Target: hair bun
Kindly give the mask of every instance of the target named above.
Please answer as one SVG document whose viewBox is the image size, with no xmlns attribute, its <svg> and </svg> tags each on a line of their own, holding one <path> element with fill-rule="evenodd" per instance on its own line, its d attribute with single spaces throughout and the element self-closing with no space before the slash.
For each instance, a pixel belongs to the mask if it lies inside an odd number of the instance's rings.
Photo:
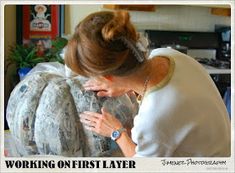
<svg viewBox="0 0 235 173">
<path fill-rule="evenodd" d="M 102 35 L 104 39 L 104 40 L 108 41 L 116 39 L 121 36 L 125 36 L 129 37 L 134 40 L 138 39 L 137 38 L 135 30 L 133 26 L 130 22 L 130 17 L 128 12 L 123 10 L 121 10 L 113 12 L 114 14 L 113 18 L 106 24 L 104 26 L 102 29 Z"/>
</svg>

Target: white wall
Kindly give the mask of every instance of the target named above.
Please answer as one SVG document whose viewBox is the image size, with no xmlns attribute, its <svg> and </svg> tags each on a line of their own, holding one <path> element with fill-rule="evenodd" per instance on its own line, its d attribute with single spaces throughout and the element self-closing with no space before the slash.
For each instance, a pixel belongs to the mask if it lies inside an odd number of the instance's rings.
<svg viewBox="0 0 235 173">
<path fill-rule="evenodd" d="M 65 8 L 65 35 L 67 35 L 73 33 L 75 28 L 80 21 L 89 14 L 93 12 L 99 11 L 101 9 L 101 5 L 97 5 L 99 4 L 95 5 L 66 5 Z"/>
<path fill-rule="evenodd" d="M 207 7 L 197 6 L 163 5 L 156 5 L 156 9 L 155 12 L 142 12 L 130 11 L 131 19 L 139 30 L 148 29 L 164 30 L 197 31 L 214 31 L 215 24 L 226 25 L 230 25 L 230 17 L 228 17 L 213 15 L 210 12 L 211 8 Z M 108 9 L 103 9 L 101 4 L 96 4 L 94 5 L 70 5 L 66 6 L 66 20 L 65 22 L 66 26 L 65 30 L 67 35 L 73 33 L 75 26 L 87 15 L 93 12 L 102 10 L 106 10 Z"/>
</svg>

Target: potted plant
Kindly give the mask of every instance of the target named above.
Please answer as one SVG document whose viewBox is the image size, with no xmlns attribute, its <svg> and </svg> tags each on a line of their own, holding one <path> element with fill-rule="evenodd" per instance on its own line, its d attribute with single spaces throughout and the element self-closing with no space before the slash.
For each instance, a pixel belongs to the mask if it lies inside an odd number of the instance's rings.
<svg viewBox="0 0 235 173">
<path fill-rule="evenodd" d="M 57 39 L 52 40 L 51 45 L 52 43 L 52 47 L 45 52 L 45 57 L 47 60 L 47 61 L 51 62 L 56 61 L 61 63 L 64 64 L 64 60 L 62 56 L 61 55 L 62 52 L 64 47 L 67 45 L 68 40 L 64 38 L 60 37 L 55 38 Z"/>
<path fill-rule="evenodd" d="M 15 64 L 17 69 L 18 74 L 20 78 L 21 81 L 27 73 L 38 63 L 46 61 L 44 60 L 46 59 L 37 55 L 37 48 L 32 45 L 18 45 L 18 44 L 16 45 L 11 47 L 9 56 L 10 62 Z"/>
<path fill-rule="evenodd" d="M 14 46 L 10 47 L 10 53 L 9 58 L 11 65 L 13 62 L 16 66 L 18 74 L 20 78 L 21 81 L 27 73 L 38 63 L 45 62 L 52 62 L 57 61 L 63 64 L 64 64 L 64 61 L 61 55 L 63 49 L 67 44 L 68 40 L 64 38 L 60 37 L 58 37 L 54 40 L 52 40 L 51 44 L 52 44 L 51 48 L 41 50 L 39 46 L 39 44 L 21 45 L 18 44 Z"/>
</svg>

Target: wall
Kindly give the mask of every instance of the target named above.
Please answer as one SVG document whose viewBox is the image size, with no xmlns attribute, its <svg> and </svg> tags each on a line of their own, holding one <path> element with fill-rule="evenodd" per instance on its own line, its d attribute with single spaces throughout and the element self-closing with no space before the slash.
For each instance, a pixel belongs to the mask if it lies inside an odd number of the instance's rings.
<svg viewBox="0 0 235 173">
<path fill-rule="evenodd" d="M 89 14 L 93 12 L 99 11 L 101 9 L 101 5 L 97 5 L 99 4 L 95 5 L 66 5 L 65 8 L 65 35 L 69 35 L 74 32 L 74 30 L 77 24 L 85 17 Z"/>
<path fill-rule="evenodd" d="M 226 17 L 213 15 L 210 14 L 210 8 L 206 7 L 196 6 L 190 6 L 168 5 L 157 5 L 155 12 L 140 12 L 130 11 L 131 16 L 131 20 L 135 23 L 136 27 L 141 30 L 144 29 L 172 30 L 193 31 L 214 31 L 214 24 L 230 25 L 230 17 Z M 84 17 L 93 12 L 104 10 L 108 10 L 103 8 L 101 4 L 96 4 L 92 5 L 65 5 L 65 35 L 73 33 L 76 26 Z M 4 18 L 8 18 L 6 19 L 4 24 L 5 34 L 6 39 L 4 39 L 4 51 L 7 53 L 8 46 L 16 41 L 16 25 L 14 21 L 16 20 L 16 16 L 15 5 L 6 5 Z"/>
<path fill-rule="evenodd" d="M 8 54 L 9 46 L 16 42 L 16 6 L 14 5 L 6 5 L 4 8 L 4 46 L 5 58 L 6 58 Z"/>
<path fill-rule="evenodd" d="M 163 5 L 156 5 L 156 9 L 155 12 L 142 12 L 130 11 L 131 19 L 135 24 L 138 30 L 149 29 L 163 30 L 167 30 L 196 31 L 214 31 L 215 24 L 226 25 L 230 25 L 230 17 L 219 16 L 213 15 L 212 16 L 210 12 L 211 8 L 207 7 L 197 6 Z M 101 7 L 103 5 L 97 4 L 95 5 L 67 5 L 66 8 L 66 34 L 70 34 L 73 33 L 75 26 L 87 15 L 95 11 L 104 10 L 108 10 Z"/>
<path fill-rule="evenodd" d="M 9 46 L 14 45 L 12 44 L 16 43 L 16 6 L 14 5 L 6 5 L 4 8 L 4 57 L 5 62 L 9 54 Z M 8 98 L 9 98 L 10 93 L 14 86 L 15 81 L 14 81 L 13 77 L 16 70 L 14 66 L 8 66 L 10 67 L 6 70 L 6 66 L 4 70 L 5 71 L 8 73 L 6 73 L 4 72 L 4 107 L 6 107 Z M 6 128 L 6 123 L 5 126 Z"/>
<path fill-rule="evenodd" d="M 164 30 L 187 31 L 214 31 L 215 24 L 226 25 L 231 25 L 230 17 L 219 16 L 213 15 L 211 13 L 211 8 L 207 7 L 197 6 L 187 6 L 171 5 L 165 6 L 167 5 L 157 5 L 156 8 L 155 12 L 131 12 L 132 20 L 137 26 L 137 28 L 142 29 L 149 29 Z"/>
</svg>

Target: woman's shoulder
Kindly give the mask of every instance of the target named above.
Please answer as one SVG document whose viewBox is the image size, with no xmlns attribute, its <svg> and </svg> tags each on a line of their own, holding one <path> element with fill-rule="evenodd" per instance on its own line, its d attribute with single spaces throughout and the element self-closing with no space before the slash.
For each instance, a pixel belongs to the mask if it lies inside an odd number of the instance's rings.
<svg viewBox="0 0 235 173">
<path fill-rule="evenodd" d="M 173 59 L 175 62 L 180 63 L 197 63 L 197 61 L 193 58 L 188 55 L 181 52 L 177 50 L 170 48 L 156 48 L 158 49 L 154 49 L 150 52 L 149 59 L 153 59 L 157 58 L 156 59 L 160 57 L 166 57 L 170 59 Z"/>
<path fill-rule="evenodd" d="M 178 55 L 179 53 L 178 51 L 171 48 L 155 48 L 157 49 L 153 49 L 150 51 L 149 58 L 155 58 L 161 56 L 167 57 L 170 56 Z"/>
</svg>

